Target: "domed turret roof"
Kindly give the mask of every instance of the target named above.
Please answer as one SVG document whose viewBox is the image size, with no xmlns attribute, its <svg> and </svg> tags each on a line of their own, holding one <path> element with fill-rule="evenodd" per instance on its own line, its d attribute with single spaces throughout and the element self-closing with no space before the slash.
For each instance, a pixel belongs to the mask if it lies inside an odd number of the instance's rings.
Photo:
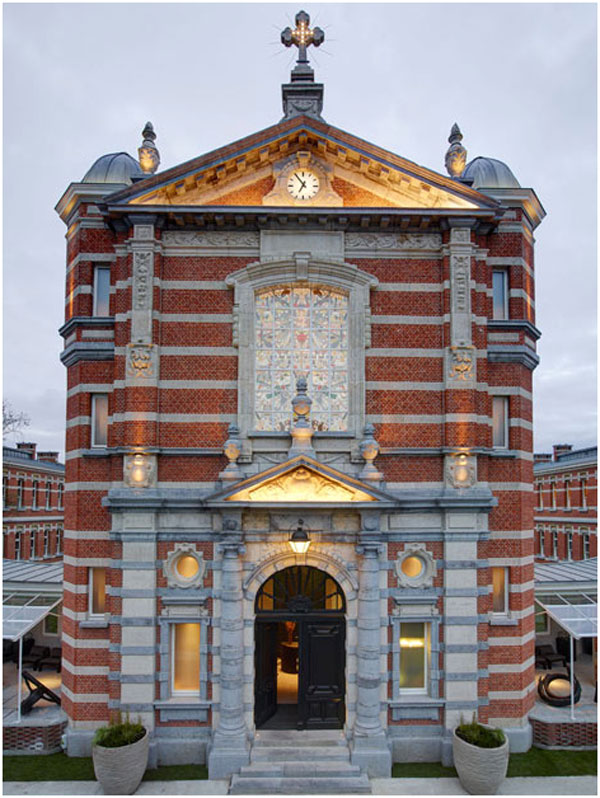
<svg viewBox="0 0 600 798">
<path fill-rule="evenodd" d="M 472 179 L 472 186 L 474 189 L 515 188 L 520 188 L 520 185 L 509 167 L 502 161 L 493 158 L 485 157 L 477 157 L 468 163 L 461 177 Z"/>
<path fill-rule="evenodd" d="M 128 185 L 132 183 L 132 177 L 139 176 L 143 177 L 145 176 L 138 162 L 126 152 L 105 154 L 97 159 L 91 167 L 86 173 L 82 181 L 84 183 L 105 183 L 126 184 Z"/>
</svg>

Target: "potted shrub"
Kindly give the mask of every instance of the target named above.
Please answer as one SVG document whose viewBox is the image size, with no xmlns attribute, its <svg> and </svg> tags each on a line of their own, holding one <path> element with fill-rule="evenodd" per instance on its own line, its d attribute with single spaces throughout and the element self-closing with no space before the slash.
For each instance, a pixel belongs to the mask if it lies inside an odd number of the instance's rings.
<svg viewBox="0 0 600 798">
<path fill-rule="evenodd" d="M 95 775 L 102 786 L 105 794 L 118 795 L 128 795 L 134 793 L 141 781 L 147 766 L 149 743 L 149 734 L 141 722 L 130 722 L 128 715 L 124 723 L 119 716 L 107 726 L 99 728 L 96 732 L 93 740 L 92 753 Z"/>
<path fill-rule="evenodd" d="M 509 753 L 508 741 L 502 730 L 478 723 L 474 712 L 472 723 L 463 723 L 453 730 L 453 750 L 454 764 L 463 788 L 472 794 L 494 794 L 506 776 Z"/>
</svg>

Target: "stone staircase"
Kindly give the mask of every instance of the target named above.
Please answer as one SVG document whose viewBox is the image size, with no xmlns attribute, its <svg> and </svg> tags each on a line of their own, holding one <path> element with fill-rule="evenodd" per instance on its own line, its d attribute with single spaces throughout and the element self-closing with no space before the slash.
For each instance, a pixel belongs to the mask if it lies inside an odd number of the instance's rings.
<svg viewBox="0 0 600 798">
<path fill-rule="evenodd" d="M 232 776 L 228 794 L 372 794 L 371 786 L 367 775 L 357 766 L 351 764 L 349 746 L 341 731 L 261 731 L 256 734 L 250 753 L 250 764 L 241 768 L 240 773 Z"/>
</svg>

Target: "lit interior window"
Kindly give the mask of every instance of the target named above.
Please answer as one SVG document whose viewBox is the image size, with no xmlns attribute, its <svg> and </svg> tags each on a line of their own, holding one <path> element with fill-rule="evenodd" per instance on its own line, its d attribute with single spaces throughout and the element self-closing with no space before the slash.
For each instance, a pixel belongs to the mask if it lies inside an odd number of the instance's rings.
<svg viewBox="0 0 600 798">
<path fill-rule="evenodd" d="M 493 416 L 492 420 L 493 424 L 493 447 L 508 447 L 508 401 L 507 397 L 501 397 L 495 396 L 493 399 L 493 406 L 492 408 Z"/>
<path fill-rule="evenodd" d="M 182 578 L 189 579 L 193 578 L 197 573 L 199 569 L 199 564 L 197 559 L 192 555 L 187 554 L 180 557 L 179 558 L 176 563 L 176 568 L 178 573 Z"/>
<path fill-rule="evenodd" d="M 508 318 L 507 286 L 508 278 L 507 272 L 503 270 L 493 271 L 493 319 L 498 320 L 503 320 Z"/>
<path fill-rule="evenodd" d="M 492 567 L 492 574 L 493 602 L 492 609 L 494 613 L 507 613 L 507 608 L 506 579 L 507 569 L 503 567 Z"/>
<path fill-rule="evenodd" d="M 108 411 L 108 394 L 103 394 L 97 393 L 92 395 L 92 446 L 107 446 Z"/>
<path fill-rule="evenodd" d="M 94 615 L 100 615 L 105 613 L 105 581 L 106 569 L 103 567 L 95 567 L 90 569 L 91 575 L 90 591 L 91 607 L 91 613 Z"/>
<path fill-rule="evenodd" d="M 178 623 L 173 626 L 173 688 L 174 692 L 198 692 L 200 680 L 200 623 Z"/>
<path fill-rule="evenodd" d="M 400 623 L 400 674 L 399 685 L 401 689 L 425 690 L 427 677 L 427 663 L 429 656 L 429 625 L 421 622 Z"/>
<path fill-rule="evenodd" d="M 424 569 L 424 564 L 422 559 L 417 556 L 409 556 L 402 561 L 401 568 L 403 573 L 409 578 L 416 578 L 422 574 Z"/>
</svg>

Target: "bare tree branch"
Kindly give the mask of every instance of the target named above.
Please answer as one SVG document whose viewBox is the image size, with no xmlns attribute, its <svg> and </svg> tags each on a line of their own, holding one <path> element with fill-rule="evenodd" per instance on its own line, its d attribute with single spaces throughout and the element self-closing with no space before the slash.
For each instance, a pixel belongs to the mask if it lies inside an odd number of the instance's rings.
<svg viewBox="0 0 600 798">
<path fill-rule="evenodd" d="M 4 399 L 2 404 L 3 412 L 3 438 L 10 434 L 22 431 L 26 427 L 30 425 L 30 417 L 25 413 L 14 410 L 9 402 Z"/>
</svg>

